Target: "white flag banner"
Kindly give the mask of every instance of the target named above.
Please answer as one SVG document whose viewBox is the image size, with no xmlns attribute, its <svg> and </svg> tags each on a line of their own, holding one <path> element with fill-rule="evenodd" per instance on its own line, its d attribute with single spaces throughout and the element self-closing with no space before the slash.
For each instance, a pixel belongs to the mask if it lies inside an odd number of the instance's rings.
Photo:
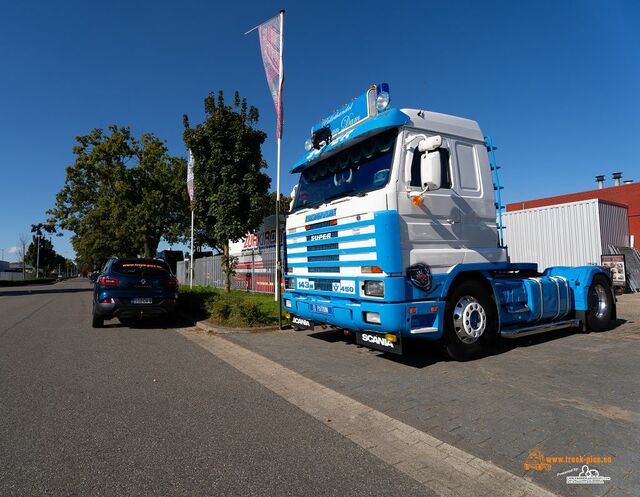
<svg viewBox="0 0 640 497">
<path fill-rule="evenodd" d="M 277 114 L 277 138 L 282 138 L 282 133 L 283 110 L 282 107 L 282 88 L 284 77 L 281 65 L 281 57 L 282 53 L 281 38 L 282 20 L 283 12 L 258 26 L 259 38 L 261 50 L 266 76 L 275 106 Z"/>
<path fill-rule="evenodd" d="M 187 188 L 191 204 L 193 203 L 194 191 L 194 172 L 193 174 L 194 159 L 193 154 L 189 148 L 189 155 L 187 171 Z"/>
</svg>

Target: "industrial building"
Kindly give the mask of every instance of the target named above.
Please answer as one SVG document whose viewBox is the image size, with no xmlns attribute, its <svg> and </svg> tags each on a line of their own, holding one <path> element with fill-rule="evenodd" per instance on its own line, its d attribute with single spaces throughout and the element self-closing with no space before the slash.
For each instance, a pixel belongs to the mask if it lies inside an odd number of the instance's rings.
<svg viewBox="0 0 640 497">
<path fill-rule="evenodd" d="M 506 206 L 507 213 L 523 210 L 586 200 L 595 199 L 626 206 L 628 210 L 628 224 L 631 246 L 640 249 L 640 182 L 635 183 L 630 180 L 622 182 L 622 173 L 613 173 L 614 186 L 606 187 L 603 176 L 597 176 L 596 181 L 598 185 L 597 189 L 544 198 L 511 203 Z"/>
<path fill-rule="evenodd" d="M 542 268 L 557 265 L 578 265 L 601 264 L 601 254 L 624 254 L 628 273 L 629 288 L 635 290 L 640 287 L 640 230 L 640 184 L 629 180 L 622 182 L 622 173 L 613 173 L 613 186 L 605 187 L 604 176 L 596 176 L 597 189 L 550 197 L 511 203 L 506 206 L 506 211 L 503 215 L 504 237 L 511 262 L 535 262 Z"/>
</svg>

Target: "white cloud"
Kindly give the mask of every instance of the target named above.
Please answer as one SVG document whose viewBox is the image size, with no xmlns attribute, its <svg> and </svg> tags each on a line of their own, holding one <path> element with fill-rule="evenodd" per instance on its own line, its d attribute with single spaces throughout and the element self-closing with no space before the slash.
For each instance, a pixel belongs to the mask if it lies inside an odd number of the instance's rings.
<svg viewBox="0 0 640 497">
<path fill-rule="evenodd" d="M 7 251 L 8 254 L 17 254 L 20 249 L 18 246 L 12 246 L 8 248 Z"/>
</svg>

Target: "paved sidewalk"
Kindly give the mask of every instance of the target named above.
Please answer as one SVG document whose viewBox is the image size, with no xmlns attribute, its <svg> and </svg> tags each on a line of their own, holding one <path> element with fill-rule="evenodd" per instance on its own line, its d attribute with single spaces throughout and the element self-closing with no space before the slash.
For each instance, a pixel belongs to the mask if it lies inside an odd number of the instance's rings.
<svg viewBox="0 0 640 497">
<path fill-rule="evenodd" d="M 617 327 L 609 332 L 584 334 L 571 331 L 561 331 L 502 342 L 502 348 L 496 355 L 465 363 L 444 360 L 430 347 L 417 342 L 406 357 L 398 358 L 360 347 L 342 335 L 319 331 L 311 333 L 276 332 L 247 335 L 227 335 L 227 339 L 274 361 L 323 385 L 483 460 L 491 462 L 515 475 L 525 476 L 555 493 L 572 496 L 592 495 L 623 496 L 640 495 L 640 373 L 640 294 L 620 297 Z M 534 448 L 548 456 L 564 458 L 591 457 L 611 457 L 612 463 L 591 463 L 590 467 L 611 479 L 602 485 L 568 485 L 566 476 L 578 476 L 581 465 L 574 462 L 557 462 L 548 470 L 524 469 L 528 456 Z"/>
</svg>

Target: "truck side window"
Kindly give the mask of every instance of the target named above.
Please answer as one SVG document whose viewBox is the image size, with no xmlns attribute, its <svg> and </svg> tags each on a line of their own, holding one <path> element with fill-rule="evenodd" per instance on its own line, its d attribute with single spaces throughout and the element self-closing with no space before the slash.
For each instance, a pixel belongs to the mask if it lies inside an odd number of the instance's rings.
<svg viewBox="0 0 640 497">
<path fill-rule="evenodd" d="M 472 146 L 465 143 L 456 143 L 456 149 L 457 159 L 460 178 L 460 188 L 463 190 L 478 192 L 479 190 L 479 184 L 478 171 L 475 154 Z"/>
<path fill-rule="evenodd" d="M 450 154 L 447 148 L 442 147 L 438 149 L 440 153 L 442 173 L 441 172 L 442 184 L 441 188 L 447 189 L 451 189 L 451 177 L 449 165 Z M 420 169 L 420 159 L 422 154 L 416 149 L 413 155 L 411 167 L 411 179 L 410 186 L 414 187 L 423 188 L 421 184 Z"/>
</svg>

